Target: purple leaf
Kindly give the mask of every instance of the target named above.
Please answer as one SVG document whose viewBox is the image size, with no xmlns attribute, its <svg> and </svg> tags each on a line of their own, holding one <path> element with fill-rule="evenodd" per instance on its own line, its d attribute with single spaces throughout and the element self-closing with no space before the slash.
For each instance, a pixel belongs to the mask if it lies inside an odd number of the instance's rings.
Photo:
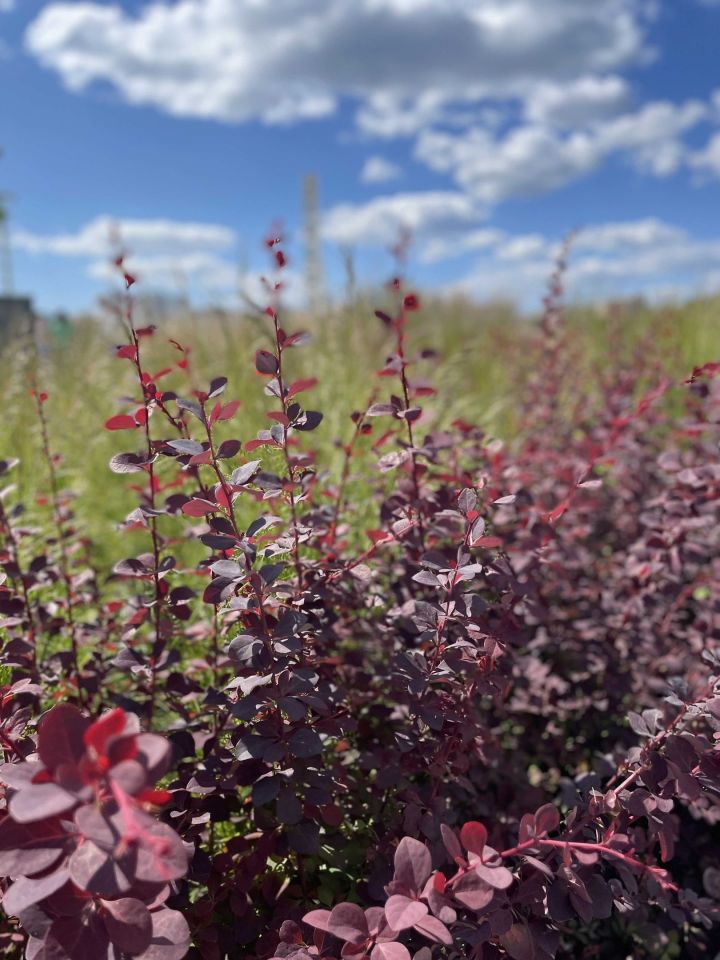
<svg viewBox="0 0 720 960">
<path fill-rule="evenodd" d="M 399 932 L 414 925 L 428 914 L 428 907 L 423 903 L 398 894 L 390 897 L 385 906 L 385 913 L 389 926 L 394 930 Z"/>
<path fill-rule="evenodd" d="M 2 907 L 8 916 L 17 916 L 23 911 L 44 899 L 65 885 L 69 879 L 69 872 L 65 867 L 43 877 L 30 879 L 26 877 L 22 877 L 15 881 L 5 893 L 2 898 Z"/>
<path fill-rule="evenodd" d="M 366 916 L 361 907 L 353 903 L 345 902 L 335 906 L 329 916 L 327 929 L 333 935 L 344 941 L 357 944 L 363 943 L 369 936 Z"/>
<path fill-rule="evenodd" d="M 414 923 L 414 929 L 432 941 L 449 946 L 453 944 L 453 938 L 447 927 L 437 918 L 429 915 Z"/>
<path fill-rule="evenodd" d="M 395 852 L 394 861 L 395 874 L 394 879 L 408 890 L 417 893 L 421 892 L 426 881 L 430 875 L 432 868 L 430 852 L 424 844 L 413 838 L 405 837 L 400 842 Z"/>
<path fill-rule="evenodd" d="M 131 898 L 123 898 L 112 901 L 104 901 L 102 917 L 110 940 L 120 951 L 133 954 L 138 954 L 145 950 L 150 944 L 152 936 L 152 918 L 146 906 L 141 901 Z"/>
<path fill-rule="evenodd" d="M 54 707 L 41 719 L 38 729 L 38 753 L 42 762 L 51 773 L 62 764 L 76 764 L 85 753 L 84 734 L 91 722 L 82 715 L 77 708 L 69 704 L 61 704 Z"/>
<path fill-rule="evenodd" d="M 490 903 L 494 895 L 494 890 L 473 871 L 469 871 L 452 887 L 452 895 L 463 905 L 474 911 L 481 911 Z"/>
<path fill-rule="evenodd" d="M 410 954 L 407 948 L 402 944 L 390 941 L 376 944 L 371 953 L 371 960 L 410 960 Z"/>
</svg>

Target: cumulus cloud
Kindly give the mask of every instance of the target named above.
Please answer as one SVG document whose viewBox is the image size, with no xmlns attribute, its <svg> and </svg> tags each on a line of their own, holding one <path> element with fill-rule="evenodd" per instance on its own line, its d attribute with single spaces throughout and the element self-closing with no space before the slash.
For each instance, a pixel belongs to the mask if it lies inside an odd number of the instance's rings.
<svg viewBox="0 0 720 960">
<path fill-rule="evenodd" d="M 451 237 L 431 237 L 422 244 L 419 251 L 419 259 L 425 263 L 434 263 L 444 260 L 456 258 L 466 254 L 490 249 L 497 246 L 505 240 L 506 236 L 504 231 L 491 228 L 481 228 L 467 231 Z"/>
<path fill-rule="evenodd" d="M 401 193 L 376 198 L 364 204 L 340 204 L 325 212 L 322 222 L 322 234 L 326 240 L 343 245 L 356 246 L 391 245 L 397 238 L 398 230 L 408 230 L 414 238 L 422 240 L 431 231 L 450 231 L 479 218 L 478 212 L 470 198 L 462 192 L 431 192 Z"/>
<path fill-rule="evenodd" d="M 508 96 L 540 82 L 567 82 L 587 73 L 606 73 L 638 60 L 646 54 L 642 0 L 597 0 L 593 4 L 571 0 L 411 0 L 193 0 L 145 2 L 133 13 L 118 5 L 86 1 L 81 3 L 51 2 L 43 8 L 26 33 L 26 48 L 44 65 L 56 71 L 69 89 L 79 92 L 97 81 L 110 83 L 128 102 L 153 106 L 174 115 L 237 121 L 259 118 L 270 124 L 330 115 L 344 96 L 359 103 L 363 125 L 377 129 L 408 111 L 424 124 L 436 119 L 447 104 L 473 102 L 484 96 Z"/>
<path fill-rule="evenodd" d="M 402 170 L 398 165 L 380 156 L 371 156 L 366 161 L 361 172 L 361 181 L 369 184 L 382 183 L 398 179 L 402 176 Z"/>
<path fill-rule="evenodd" d="M 54 234 L 45 235 L 19 230 L 14 233 L 13 242 L 17 248 L 33 254 L 47 253 L 62 256 L 94 257 L 109 254 L 119 241 L 131 251 L 139 255 L 145 255 L 159 251 L 169 254 L 199 249 L 227 250 L 232 247 L 236 239 L 234 231 L 222 225 L 174 221 L 168 220 L 114 219 L 108 216 L 100 216 L 85 224 L 74 233 Z"/>
<path fill-rule="evenodd" d="M 613 154 L 625 155 L 639 169 L 657 176 L 666 176 L 678 170 L 688 155 L 680 136 L 709 116 L 709 107 L 693 99 L 683 104 L 656 101 L 630 113 L 588 123 L 568 133 L 537 123 L 524 124 L 497 135 L 477 126 L 457 133 L 428 129 L 419 135 L 415 149 L 416 157 L 436 171 L 450 174 L 459 185 L 486 204 L 495 204 L 510 197 L 538 195 L 563 186 L 591 173 Z"/>
<path fill-rule="evenodd" d="M 95 279 L 110 279 L 114 272 L 109 258 L 119 245 L 128 250 L 127 268 L 154 289 L 177 289 L 186 281 L 197 282 L 206 290 L 233 287 L 238 272 L 232 262 L 226 258 L 236 243 L 235 232 L 223 225 L 164 220 L 114 219 L 108 216 L 100 216 L 83 225 L 75 233 L 41 234 L 19 229 L 14 231 L 12 239 L 14 248 L 29 254 L 83 259 L 88 262 L 87 273 Z"/>
<path fill-rule="evenodd" d="M 720 134 L 714 134 L 707 143 L 703 149 L 692 154 L 690 161 L 690 165 L 699 172 L 715 176 L 720 177 Z"/>
<path fill-rule="evenodd" d="M 693 237 L 684 229 L 657 219 L 650 219 L 592 225 L 579 233 L 572 244 L 566 281 L 567 294 L 570 300 L 604 300 L 619 296 L 673 292 L 680 295 L 700 290 L 716 289 L 715 279 L 720 275 L 720 239 L 701 240 Z M 507 238 L 505 242 L 492 248 L 453 288 L 475 298 L 502 297 L 520 301 L 524 307 L 538 307 L 561 240 L 536 234 Z"/>
<path fill-rule="evenodd" d="M 618 113 L 629 103 L 630 95 L 628 84 L 621 76 L 584 76 L 566 84 L 552 83 L 540 84 L 528 94 L 525 103 L 525 115 L 530 122 L 563 128 L 570 128 L 585 124 L 590 120 L 612 116 Z"/>
</svg>

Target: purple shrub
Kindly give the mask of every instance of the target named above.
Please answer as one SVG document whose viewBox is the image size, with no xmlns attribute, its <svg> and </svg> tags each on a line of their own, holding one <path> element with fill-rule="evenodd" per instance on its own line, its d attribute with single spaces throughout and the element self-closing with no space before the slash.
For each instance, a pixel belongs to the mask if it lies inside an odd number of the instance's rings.
<svg viewBox="0 0 720 960">
<path fill-rule="evenodd" d="M 304 331 L 286 330 L 279 300 L 286 258 L 276 234 L 267 241 L 275 272 L 261 316 L 268 338 L 253 364 L 268 403 L 267 424 L 237 427 L 239 407 L 222 375 L 198 386 L 189 348 L 134 325 L 129 275 L 118 313 L 128 337 L 115 351 L 133 392 L 104 426 L 130 439 L 109 463 L 139 497 L 122 526 L 133 546 L 108 577 L 84 565 L 82 544 L 58 485 L 41 394 L 36 396 L 49 475 L 51 544 L 35 556 L 37 534 L 8 489 L 0 493 L 1 748 L 0 871 L 6 921 L 0 939 L 8 957 L 47 958 L 347 958 L 382 960 L 582 958 L 708 956 L 720 917 L 720 865 L 717 860 L 720 783 L 720 509 L 717 434 L 720 411 L 719 365 L 707 364 L 681 385 L 666 380 L 652 342 L 590 383 L 560 309 L 562 267 L 553 279 L 534 353 L 534 376 L 517 398 L 525 426 L 516 441 L 505 446 L 463 420 L 441 429 L 432 418 L 433 387 L 417 375 L 411 325 L 420 300 L 397 279 L 390 284 L 391 307 L 376 314 L 388 334 L 389 351 L 363 409 L 352 413 L 338 477 L 330 476 L 311 445 L 323 415 L 306 402 L 317 379 L 294 374 L 294 352 L 309 342 Z M 376 519 L 370 531 L 356 529 L 351 491 L 360 471 L 369 476 Z M 154 348 L 168 350 L 169 362 L 156 369 Z"/>
</svg>

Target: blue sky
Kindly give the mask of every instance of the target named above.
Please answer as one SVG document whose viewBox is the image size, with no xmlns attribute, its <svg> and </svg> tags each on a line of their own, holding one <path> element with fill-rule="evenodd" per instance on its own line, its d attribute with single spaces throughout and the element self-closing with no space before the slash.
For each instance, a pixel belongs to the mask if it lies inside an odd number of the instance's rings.
<svg viewBox="0 0 720 960">
<path fill-rule="evenodd" d="M 108 237 L 115 223 L 131 249 L 142 289 L 188 293 L 194 302 L 236 303 L 239 278 L 252 294 L 264 264 L 261 240 L 273 220 L 282 219 L 290 237 L 291 299 L 303 301 L 302 178 L 310 170 L 318 176 L 326 280 L 332 293 L 342 289 L 341 247 L 352 249 L 361 281 L 380 281 L 389 270 L 387 248 L 403 225 L 414 234 L 410 270 L 419 287 L 462 292 L 473 297 L 511 296 L 527 307 L 538 302 L 558 241 L 569 229 L 582 228 L 571 257 L 570 297 L 596 299 L 641 293 L 658 299 L 720 290 L 720 76 L 717 67 L 720 3 L 709 0 L 304 0 L 137 0 L 67 2 L 0 0 L 0 189 L 12 195 L 10 208 L 15 284 L 18 291 L 32 293 L 43 310 L 84 310 L 107 288 Z"/>
</svg>

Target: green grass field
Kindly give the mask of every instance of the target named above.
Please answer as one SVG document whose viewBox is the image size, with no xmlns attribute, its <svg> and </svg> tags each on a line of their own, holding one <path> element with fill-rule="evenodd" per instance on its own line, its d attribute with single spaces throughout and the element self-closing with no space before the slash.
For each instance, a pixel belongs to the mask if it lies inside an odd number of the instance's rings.
<svg viewBox="0 0 720 960">
<path fill-rule="evenodd" d="M 19 456 L 22 466 L 14 474 L 19 496 L 30 506 L 46 488 L 46 469 L 39 455 L 39 427 L 29 391 L 33 369 L 49 398 L 46 406 L 53 450 L 61 456 L 61 479 L 77 496 L 76 511 L 82 527 L 92 540 L 97 559 L 108 562 L 124 554 L 114 527 L 133 506 L 134 498 L 126 480 L 112 474 L 106 465 L 114 452 L 136 449 L 138 435 L 104 430 L 104 421 L 119 409 L 118 400 L 136 390 L 129 365 L 114 356 L 113 346 L 124 341 L 121 328 L 87 319 L 76 321 L 63 339 L 46 332 L 41 338 L 39 356 L 29 343 L 19 338 L 4 343 L 0 355 L 0 457 Z M 446 423 L 459 416 L 481 425 L 490 433 L 509 440 L 521 427 L 514 402 L 517 387 L 531 372 L 530 342 L 538 335 L 537 321 L 516 315 L 508 305 L 475 306 L 466 301 L 426 301 L 421 312 L 413 314 L 409 338 L 412 353 L 435 350 L 438 359 L 419 361 L 413 375 L 430 379 L 439 392 L 426 406 L 429 422 Z M 392 346 L 374 312 L 377 302 L 367 299 L 321 318 L 285 317 L 286 329 L 310 329 L 315 341 L 309 348 L 293 352 L 294 376 L 316 376 L 320 383 L 308 397 L 326 416 L 312 440 L 322 449 L 321 462 L 338 462 L 338 442 L 345 442 L 353 431 L 349 413 L 364 406 L 377 381 L 376 372 Z M 668 373 L 681 377 L 696 365 L 720 357 L 720 301 L 702 300 L 671 308 L 654 309 L 636 305 L 610 310 L 569 309 L 566 322 L 578 330 L 579 361 L 586 377 L 597 377 L 604 366 L 632 356 L 633 348 L 650 335 Z M 246 316 L 189 315 L 161 323 L 156 336 L 145 342 L 155 370 L 176 362 L 179 355 L 167 340 L 172 337 L 191 347 L 193 384 L 203 388 L 213 376 L 228 376 L 227 397 L 241 399 L 242 408 L 232 425 L 232 435 L 244 441 L 267 425 L 268 398 L 263 395 L 263 381 L 255 374 L 252 360 L 255 350 L 266 345 L 263 319 Z M 179 373 L 162 381 L 164 387 L 188 393 L 188 384 Z M 362 478 L 357 479 L 357 491 L 362 492 Z M 357 511 L 358 524 L 366 519 Z"/>
</svg>

